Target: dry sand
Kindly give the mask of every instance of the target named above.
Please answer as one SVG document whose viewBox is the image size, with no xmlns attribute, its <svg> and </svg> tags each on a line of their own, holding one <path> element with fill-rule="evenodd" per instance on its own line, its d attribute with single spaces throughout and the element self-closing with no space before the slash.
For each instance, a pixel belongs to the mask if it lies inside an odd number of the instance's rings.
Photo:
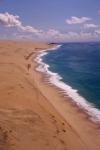
<svg viewBox="0 0 100 150">
<path fill-rule="evenodd" d="M 45 49 L 51 46 L 46 44 L 40 43 L 25 42 L 9 41 L 0 41 L 0 150 L 100 150 L 100 124 L 97 125 L 89 121 L 88 116 L 85 114 L 78 108 L 73 104 L 69 98 L 63 98 L 62 94 L 54 87 L 47 84 L 43 76 L 39 73 L 34 70 L 37 64 L 31 60 L 36 56 L 38 50 Z"/>
</svg>

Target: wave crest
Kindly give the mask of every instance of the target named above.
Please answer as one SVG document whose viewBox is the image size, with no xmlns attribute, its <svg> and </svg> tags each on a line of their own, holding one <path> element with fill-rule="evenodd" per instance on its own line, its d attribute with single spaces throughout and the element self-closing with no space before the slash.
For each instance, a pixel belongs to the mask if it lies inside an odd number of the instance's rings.
<svg viewBox="0 0 100 150">
<path fill-rule="evenodd" d="M 74 102 L 81 108 L 86 112 L 87 112 L 90 117 L 91 120 L 95 122 L 100 122 L 100 110 L 99 110 L 92 105 L 94 104 L 89 103 L 85 98 L 80 95 L 79 94 L 77 89 L 73 89 L 73 88 L 62 81 L 61 82 L 62 77 L 57 73 L 53 72 L 52 73 L 49 69 L 50 66 L 49 65 L 44 63 L 42 57 L 48 54 L 48 50 L 56 50 L 62 46 L 60 45 L 56 46 L 55 48 L 49 49 L 44 50 L 40 52 L 39 53 L 35 60 L 39 65 L 36 69 L 37 71 L 42 72 L 47 74 L 49 79 L 49 82 L 57 87 L 63 91 L 64 95 L 68 95 L 71 99 L 72 97 L 73 102 Z"/>
</svg>

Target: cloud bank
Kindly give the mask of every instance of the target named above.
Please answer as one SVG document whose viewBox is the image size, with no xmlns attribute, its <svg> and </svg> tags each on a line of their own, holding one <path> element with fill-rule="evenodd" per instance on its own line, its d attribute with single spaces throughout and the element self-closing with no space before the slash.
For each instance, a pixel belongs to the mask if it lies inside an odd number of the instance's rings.
<svg viewBox="0 0 100 150">
<path fill-rule="evenodd" d="M 0 13 L 0 25 L 4 28 L 10 29 L 14 28 L 15 30 L 15 32 L 10 33 L 10 30 L 9 32 L 13 39 L 30 39 L 44 41 L 57 42 L 61 42 L 78 41 L 83 41 L 96 40 L 100 39 L 100 30 L 99 26 L 96 25 L 92 23 L 86 23 L 87 21 L 91 21 L 91 18 L 85 17 L 71 17 L 71 19 L 68 19 L 66 20 L 67 24 L 71 25 L 74 24 L 82 24 L 83 28 L 82 28 L 83 30 L 81 30 L 78 32 L 68 30 L 70 31 L 60 32 L 62 31 L 58 30 L 52 28 L 47 30 L 47 31 L 35 28 L 32 26 L 27 25 L 23 25 L 22 21 L 21 21 L 19 16 L 10 14 L 6 12 L 7 13 Z M 87 31 L 89 28 L 95 29 L 94 30 L 94 32 L 91 32 Z M 6 31 L 4 34 L 4 37 L 8 37 L 9 39 L 9 34 L 7 35 Z M 2 36 L 3 38 L 3 35 Z M 86 29 L 86 31 L 85 30 Z"/>
</svg>

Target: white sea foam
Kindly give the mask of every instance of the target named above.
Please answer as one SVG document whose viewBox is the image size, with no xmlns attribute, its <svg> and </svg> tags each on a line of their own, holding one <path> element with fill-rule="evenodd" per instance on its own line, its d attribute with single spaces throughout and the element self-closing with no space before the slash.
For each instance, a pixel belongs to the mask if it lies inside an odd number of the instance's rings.
<svg viewBox="0 0 100 150">
<path fill-rule="evenodd" d="M 100 122 L 100 110 L 99 110 L 93 106 L 94 105 L 90 103 L 84 98 L 80 95 L 79 96 L 78 90 L 74 89 L 70 86 L 66 84 L 62 81 L 61 82 L 62 77 L 57 73 L 51 72 L 49 69 L 50 66 L 49 65 L 44 63 L 42 58 L 43 56 L 48 54 L 48 50 L 55 50 L 59 48 L 60 47 L 62 46 L 60 45 L 59 44 L 56 48 L 48 49 L 41 51 L 35 60 L 39 65 L 36 69 L 37 71 L 42 72 L 47 74 L 49 78 L 49 82 L 62 90 L 63 90 L 64 94 L 64 95 L 68 95 L 76 104 L 89 114 L 91 120 L 95 121 L 96 122 Z"/>
</svg>

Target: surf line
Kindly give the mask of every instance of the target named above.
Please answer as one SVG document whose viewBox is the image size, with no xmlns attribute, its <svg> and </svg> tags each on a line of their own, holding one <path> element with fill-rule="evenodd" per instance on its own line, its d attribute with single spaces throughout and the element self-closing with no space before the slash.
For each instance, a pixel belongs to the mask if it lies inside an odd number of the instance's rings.
<svg viewBox="0 0 100 150">
<path fill-rule="evenodd" d="M 60 48 L 61 48 L 62 45 L 57 45 L 57 46 L 53 48 L 47 49 L 40 51 L 35 59 L 35 62 L 39 64 L 39 65 L 36 69 L 36 71 L 40 72 L 45 73 L 49 76 L 48 77 L 50 84 L 51 84 L 57 87 L 63 91 L 64 95 L 68 95 L 77 105 L 79 107 L 87 113 L 92 121 L 98 123 L 100 123 L 100 110 L 94 107 L 94 105 L 89 102 L 83 97 L 80 94 L 79 96 L 78 90 L 74 89 L 73 88 L 62 81 L 62 77 L 57 73 L 53 72 L 49 70 L 50 66 L 47 64 L 43 62 L 43 57 L 49 53 L 48 51 L 57 50 Z"/>
</svg>

